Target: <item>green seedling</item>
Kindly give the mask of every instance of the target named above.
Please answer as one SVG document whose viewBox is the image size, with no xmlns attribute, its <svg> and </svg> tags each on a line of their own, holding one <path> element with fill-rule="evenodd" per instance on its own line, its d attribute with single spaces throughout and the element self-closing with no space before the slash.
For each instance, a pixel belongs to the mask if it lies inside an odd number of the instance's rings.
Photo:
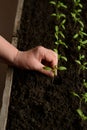
<svg viewBox="0 0 87 130">
<path fill-rule="evenodd" d="M 73 96 L 77 97 L 79 100 L 79 108 L 76 110 L 78 114 L 82 120 L 87 120 L 87 116 L 84 114 L 81 108 L 82 101 L 86 101 L 84 102 L 87 103 L 87 93 L 82 94 L 81 96 L 74 92 L 72 92 Z"/>
<path fill-rule="evenodd" d="M 54 5 L 56 8 L 65 8 L 66 10 L 67 6 L 62 2 L 58 1 L 59 2 L 54 1 L 50 1 L 50 4 Z"/>
<path fill-rule="evenodd" d="M 59 66 L 58 70 L 59 69 L 61 71 L 67 70 L 68 69 L 64 66 Z"/>
<path fill-rule="evenodd" d="M 54 76 L 57 76 L 57 70 L 63 71 L 68 69 L 67 68 L 63 66 L 59 66 L 59 67 L 56 66 L 53 68 L 46 66 L 43 68 L 48 71 L 52 71 L 54 74 Z"/>
<path fill-rule="evenodd" d="M 83 79 L 83 85 L 86 89 L 87 87 L 87 83 L 85 79 Z"/>
<path fill-rule="evenodd" d="M 56 21 L 58 24 L 58 21 L 61 21 L 59 25 L 57 25 L 59 24 L 55 25 L 55 33 L 54 34 L 55 40 L 54 45 L 55 43 L 55 48 L 53 50 L 58 54 L 59 60 L 61 59 L 65 61 L 67 61 L 67 58 L 66 57 L 61 55 L 61 54 L 58 53 L 58 46 L 61 45 L 67 48 L 68 48 L 68 47 L 65 42 L 62 41 L 62 39 L 65 39 L 65 35 L 64 35 L 62 30 L 60 30 L 61 27 L 64 31 L 65 29 L 66 15 L 64 14 L 60 11 L 59 10 L 63 8 L 66 9 L 67 7 L 63 2 L 59 1 L 58 2 L 53 0 L 53 1 L 48 2 L 53 6 L 55 7 L 56 12 L 51 14 L 51 16 L 56 17 Z M 56 77 L 57 75 L 57 70 L 65 70 L 68 69 L 64 66 L 60 66 L 58 67 L 56 66 L 53 68 L 46 66 L 43 68 L 48 71 L 52 71 Z"/>
<path fill-rule="evenodd" d="M 81 96 L 78 94 L 74 92 L 72 92 L 73 96 L 78 97 L 80 101 L 80 104 L 84 99 L 85 103 L 87 103 L 87 92 L 83 94 L 81 94 Z M 81 107 L 81 106 L 80 105 L 80 107 Z"/>
<path fill-rule="evenodd" d="M 75 23 L 75 25 L 76 27 L 78 23 L 79 31 L 74 34 L 73 39 L 75 39 L 75 42 L 76 40 L 78 44 L 77 47 L 78 55 L 79 53 L 78 59 L 75 60 L 75 61 L 79 66 L 78 74 L 80 74 L 83 70 L 83 74 L 86 69 L 87 71 L 87 62 L 84 60 L 86 60 L 85 55 L 83 49 L 84 48 L 85 48 L 87 44 L 87 40 L 85 40 L 85 37 L 87 37 L 87 33 L 84 32 L 84 24 L 80 17 L 82 11 L 83 5 L 82 5 L 80 0 L 73 0 L 74 4 L 74 9 L 72 13 L 71 14 L 72 17 Z M 79 108 L 77 110 L 78 115 L 80 116 L 82 120 L 87 120 L 87 117 L 84 113 L 81 106 L 82 106 L 82 102 L 87 103 L 87 92 L 84 92 L 80 95 L 76 94 L 78 93 L 73 92 L 73 96 L 78 97 L 79 99 Z M 85 79 L 83 77 L 83 81 L 82 86 L 86 88 L 87 88 L 87 83 Z"/>
<path fill-rule="evenodd" d="M 76 110 L 79 115 L 80 116 L 82 120 L 87 120 L 87 116 L 85 116 L 85 115 L 81 109 L 78 109 Z"/>
<path fill-rule="evenodd" d="M 79 64 L 80 71 L 81 70 L 87 70 L 87 62 L 83 62 L 84 58 L 85 60 L 85 56 L 86 55 L 82 54 L 83 55 L 79 54 L 79 59 L 74 61 L 78 64 Z"/>
<path fill-rule="evenodd" d="M 67 62 L 67 58 L 66 57 L 61 55 L 60 53 L 58 56 L 59 60 L 63 59 L 63 60 Z"/>
<path fill-rule="evenodd" d="M 63 30 L 65 30 L 66 16 L 63 12 L 62 14 L 62 11 L 59 10 L 63 9 L 67 9 L 67 7 L 63 2 L 59 1 L 50 1 L 50 4 L 54 6 L 55 10 L 56 10 L 55 13 L 52 13 L 51 16 L 56 17 L 56 22 L 57 24 L 55 26 L 55 31 L 54 35 L 55 39 L 55 43 L 53 44 L 55 44 L 55 48 L 53 50 L 58 54 L 59 60 L 60 62 L 62 60 L 67 61 L 67 58 L 66 57 L 61 55 L 61 54 L 58 53 L 58 48 L 60 45 L 66 47 L 64 48 L 68 48 L 68 47 L 64 41 L 62 40 L 65 39 L 65 34 L 64 36 Z M 59 66 L 57 69 L 62 71 L 68 69 L 64 66 Z"/>
<path fill-rule="evenodd" d="M 43 68 L 48 71 L 52 71 L 54 74 L 54 76 L 57 76 L 57 73 L 58 67 L 56 66 L 53 68 L 46 66 Z"/>
<path fill-rule="evenodd" d="M 73 1 L 74 3 L 74 9 L 72 13 L 71 11 L 71 16 L 72 16 L 76 24 L 78 22 L 84 29 L 84 25 L 80 18 L 80 17 L 82 10 L 83 6 L 80 1 L 81 0 L 75 0 Z"/>
<path fill-rule="evenodd" d="M 71 16 L 72 16 L 74 23 L 75 21 L 74 28 L 76 28 L 76 30 L 78 25 L 78 31 L 79 32 L 75 32 L 74 36 L 73 34 L 73 39 L 75 40 L 77 44 L 76 43 L 76 48 L 78 52 L 78 58 L 76 58 L 75 62 L 79 65 L 78 74 L 78 75 L 83 71 L 87 70 L 87 63 L 85 59 L 86 59 L 85 55 L 83 51 L 83 48 L 85 48 L 87 44 L 87 40 L 85 40 L 87 36 L 87 33 L 84 32 L 84 24 L 80 17 L 81 15 L 82 10 L 83 6 L 81 3 L 81 0 L 73 0 L 74 5 L 73 8 L 73 12 L 71 12 Z M 67 58 L 61 54 L 59 54 L 58 46 L 59 48 L 59 46 L 63 47 L 68 48 L 67 44 L 64 41 L 65 37 L 64 33 L 66 21 L 66 16 L 62 11 L 62 9 L 67 9 L 67 7 L 63 2 L 59 1 L 52 0 L 51 2 L 50 0 L 50 4 L 54 7 L 56 11 L 50 15 L 56 18 L 55 33 L 54 35 L 55 39 L 55 46 L 54 51 L 58 54 L 59 60 L 59 61 L 63 60 L 67 62 Z M 85 92 L 83 92 L 83 93 L 79 95 L 78 93 L 72 92 L 73 96 L 77 97 L 79 100 L 79 108 L 76 110 L 78 114 L 82 120 L 87 120 L 87 117 L 82 110 L 82 102 L 87 103 L 87 93 Z M 59 65 L 61 66 L 53 68 L 47 68 L 47 67 L 44 69 L 49 69 L 55 73 L 55 72 L 57 69 L 60 70 L 64 70 L 68 69 L 64 66 Z M 83 78 L 83 82 L 82 84 L 84 88 L 87 88 L 87 83 L 85 78 Z"/>
</svg>

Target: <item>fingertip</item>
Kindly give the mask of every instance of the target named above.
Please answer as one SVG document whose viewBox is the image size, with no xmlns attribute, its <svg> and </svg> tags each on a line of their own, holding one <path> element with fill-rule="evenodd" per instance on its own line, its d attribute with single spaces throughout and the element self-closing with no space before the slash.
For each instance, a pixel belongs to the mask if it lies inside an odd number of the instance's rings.
<svg viewBox="0 0 87 130">
<path fill-rule="evenodd" d="M 42 69 L 41 72 L 46 75 L 53 78 L 54 77 L 54 73 L 50 70 L 46 70 Z"/>
</svg>

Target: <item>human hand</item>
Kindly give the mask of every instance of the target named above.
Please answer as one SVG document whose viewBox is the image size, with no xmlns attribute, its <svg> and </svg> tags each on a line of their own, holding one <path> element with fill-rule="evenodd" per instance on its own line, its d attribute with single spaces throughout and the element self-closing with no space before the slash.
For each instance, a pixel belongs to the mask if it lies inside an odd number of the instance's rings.
<svg viewBox="0 0 87 130">
<path fill-rule="evenodd" d="M 43 68 L 46 66 L 50 66 L 48 67 L 55 68 L 53 67 L 57 66 L 58 62 L 58 58 L 57 54 L 53 51 L 49 49 L 45 48 L 41 46 L 38 46 L 30 50 L 26 51 L 18 51 L 18 52 L 14 60 L 14 64 L 19 67 L 20 67 L 31 70 L 35 70 L 40 72 L 46 75 L 53 77 L 54 75 L 53 71 L 51 70 L 47 70 Z"/>
</svg>

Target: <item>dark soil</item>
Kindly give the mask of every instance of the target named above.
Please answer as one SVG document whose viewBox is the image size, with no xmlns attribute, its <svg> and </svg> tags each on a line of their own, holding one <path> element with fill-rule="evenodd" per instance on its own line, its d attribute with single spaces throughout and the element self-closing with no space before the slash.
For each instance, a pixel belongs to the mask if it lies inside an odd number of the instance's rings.
<svg viewBox="0 0 87 130">
<path fill-rule="evenodd" d="M 64 0 L 68 7 L 67 11 L 63 11 L 66 13 L 67 17 L 66 29 L 65 34 L 66 38 L 65 42 L 67 43 L 68 47 L 68 49 L 62 48 L 60 46 L 59 50 L 63 55 L 67 56 L 68 60 L 67 64 L 66 62 L 62 63 L 63 64 L 67 67 L 67 71 L 60 72 L 59 70 L 58 75 L 58 76 L 53 79 L 50 78 L 38 72 L 18 69 L 14 67 L 14 73 L 12 89 L 10 104 L 9 109 L 7 128 L 7 130 L 87 130 L 87 121 L 82 121 L 78 115 L 76 111 L 76 110 L 79 106 L 79 100 L 70 93 L 74 91 L 77 93 L 81 93 L 87 91 L 87 90 L 82 87 L 82 81 L 83 75 L 86 79 L 87 75 L 87 74 L 82 72 L 78 75 L 78 67 L 75 62 L 76 57 L 78 57 L 78 53 L 77 53 L 75 44 L 71 37 L 76 30 L 76 28 L 74 28 L 74 23 L 72 20 L 70 15 L 70 11 L 72 11 L 73 6 L 73 2 L 69 0 Z M 25 0 L 22 17 L 21 22 L 21 27 L 18 33 L 19 40 L 18 44 L 18 48 L 21 50 L 27 50 L 34 47 L 38 45 L 42 45 L 45 47 L 52 49 L 54 48 L 54 31 L 55 19 L 50 16 L 55 10 L 54 9 L 49 3 L 49 0 Z M 82 13 L 81 18 L 83 19 L 85 26 L 85 32 L 87 32 L 87 9 L 86 4 L 87 6 L 87 1 L 83 0 L 82 1 L 82 3 L 84 7 Z M 83 103 L 83 105 L 85 111 L 86 116 L 87 114 L 87 103 L 85 106 Z M 84 53 L 87 53 L 87 48 L 83 49 Z"/>
</svg>

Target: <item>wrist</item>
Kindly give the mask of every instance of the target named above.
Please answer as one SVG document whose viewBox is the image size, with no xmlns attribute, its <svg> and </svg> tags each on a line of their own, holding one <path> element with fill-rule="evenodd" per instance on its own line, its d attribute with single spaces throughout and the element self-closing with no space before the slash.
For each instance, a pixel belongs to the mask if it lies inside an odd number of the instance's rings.
<svg viewBox="0 0 87 130">
<path fill-rule="evenodd" d="M 19 55 L 21 55 L 21 51 L 19 50 L 18 49 L 14 57 L 13 61 L 13 65 L 14 65 L 18 67 L 20 66 L 20 58 L 23 58 Z"/>
<path fill-rule="evenodd" d="M 11 44 L 5 39 L 1 36 L 0 37 L 0 58 L 2 58 L 6 63 L 10 64 L 14 64 L 14 60 L 18 52 L 18 49 Z"/>
</svg>

